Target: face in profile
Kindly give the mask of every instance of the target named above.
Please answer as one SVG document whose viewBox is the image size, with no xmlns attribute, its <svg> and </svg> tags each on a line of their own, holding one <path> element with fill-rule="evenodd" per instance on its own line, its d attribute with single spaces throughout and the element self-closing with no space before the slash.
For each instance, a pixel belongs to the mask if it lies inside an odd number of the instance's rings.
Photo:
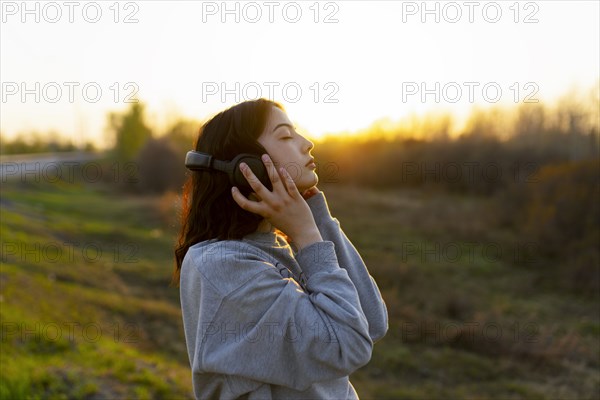
<svg viewBox="0 0 600 400">
<path fill-rule="evenodd" d="M 296 132 L 286 113 L 277 107 L 272 107 L 265 129 L 259 138 L 258 141 L 267 151 L 277 168 L 284 167 L 293 179 L 300 192 L 300 193 L 318 184 L 318 177 L 315 171 L 315 167 L 310 165 L 313 156 L 309 153 L 315 145 L 313 143 Z"/>
</svg>

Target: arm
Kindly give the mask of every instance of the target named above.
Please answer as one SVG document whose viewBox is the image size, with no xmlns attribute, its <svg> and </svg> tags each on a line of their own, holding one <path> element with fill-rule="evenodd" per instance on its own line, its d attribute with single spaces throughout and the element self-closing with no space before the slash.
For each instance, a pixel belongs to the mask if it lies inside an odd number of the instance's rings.
<svg viewBox="0 0 600 400">
<path fill-rule="evenodd" d="M 359 296 L 362 309 L 369 323 L 369 333 L 374 343 L 380 340 L 386 333 L 388 329 L 388 319 L 387 308 L 376 283 L 358 252 L 343 231 L 338 220 L 331 216 L 325 195 L 322 191 L 318 191 L 306 200 L 313 214 L 315 221 L 323 239 L 334 243 L 337 258 L 340 266 L 345 269 L 356 288 Z"/>
<path fill-rule="evenodd" d="M 368 323 L 361 309 L 357 292 L 346 270 L 339 267 L 332 241 L 322 241 L 306 246 L 295 255 L 306 277 L 307 294 L 293 279 L 283 278 L 272 264 L 250 257 L 243 259 L 223 258 L 244 264 L 244 268 L 258 271 L 240 287 L 224 297 L 202 340 L 198 357 L 202 362 L 202 371 L 232 375 L 238 378 L 289 387 L 300 391 L 308 389 L 315 382 L 334 379 L 349 375 L 370 360 L 373 344 L 368 332 Z"/>
</svg>

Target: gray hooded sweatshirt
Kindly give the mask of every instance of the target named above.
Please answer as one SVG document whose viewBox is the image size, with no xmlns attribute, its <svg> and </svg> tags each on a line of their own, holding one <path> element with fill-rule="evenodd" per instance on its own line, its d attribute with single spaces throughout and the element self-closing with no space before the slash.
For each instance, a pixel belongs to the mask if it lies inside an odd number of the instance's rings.
<svg viewBox="0 0 600 400">
<path fill-rule="evenodd" d="M 369 362 L 374 343 L 383 337 L 388 329 L 387 309 L 376 283 L 368 271 L 362 259 L 341 228 L 338 220 L 331 216 L 324 192 L 320 192 L 307 200 L 323 240 L 306 246 L 299 251 L 274 232 L 255 232 L 239 240 L 207 240 L 190 247 L 181 266 L 180 296 L 185 337 L 191 367 L 194 395 L 198 399 L 359 399 L 348 375 Z"/>
</svg>

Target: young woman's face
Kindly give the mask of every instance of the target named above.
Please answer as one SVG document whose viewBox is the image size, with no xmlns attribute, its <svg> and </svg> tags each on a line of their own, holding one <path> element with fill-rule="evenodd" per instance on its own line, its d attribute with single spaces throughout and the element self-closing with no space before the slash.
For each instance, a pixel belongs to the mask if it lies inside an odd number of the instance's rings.
<svg viewBox="0 0 600 400">
<path fill-rule="evenodd" d="M 314 166 L 307 165 L 313 157 L 310 152 L 314 146 L 314 144 L 296 132 L 286 113 L 277 107 L 272 107 L 270 115 L 265 129 L 259 138 L 258 141 L 267 151 L 277 168 L 284 167 L 294 180 L 300 192 L 301 193 L 307 189 L 317 185 L 318 179 Z"/>
</svg>

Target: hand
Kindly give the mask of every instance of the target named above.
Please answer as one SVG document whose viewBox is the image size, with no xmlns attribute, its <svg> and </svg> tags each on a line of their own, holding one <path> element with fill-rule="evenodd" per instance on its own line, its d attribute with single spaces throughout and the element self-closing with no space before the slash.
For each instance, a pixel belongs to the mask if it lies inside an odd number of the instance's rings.
<svg viewBox="0 0 600 400">
<path fill-rule="evenodd" d="M 309 241 L 318 241 L 320 235 L 310 208 L 298 190 L 292 178 L 283 167 L 278 172 L 267 154 L 267 159 L 263 161 L 268 172 L 273 188 L 272 192 L 268 190 L 244 163 L 240 164 L 240 169 L 254 191 L 257 201 L 248 200 L 237 188 L 233 188 L 232 195 L 237 204 L 243 209 L 262 216 L 274 226 L 286 234 L 293 241 L 307 245 Z"/>
<path fill-rule="evenodd" d="M 306 190 L 302 193 L 302 197 L 306 200 L 311 197 L 315 195 L 320 192 L 318 188 L 315 186 L 312 187 Z"/>
</svg>

